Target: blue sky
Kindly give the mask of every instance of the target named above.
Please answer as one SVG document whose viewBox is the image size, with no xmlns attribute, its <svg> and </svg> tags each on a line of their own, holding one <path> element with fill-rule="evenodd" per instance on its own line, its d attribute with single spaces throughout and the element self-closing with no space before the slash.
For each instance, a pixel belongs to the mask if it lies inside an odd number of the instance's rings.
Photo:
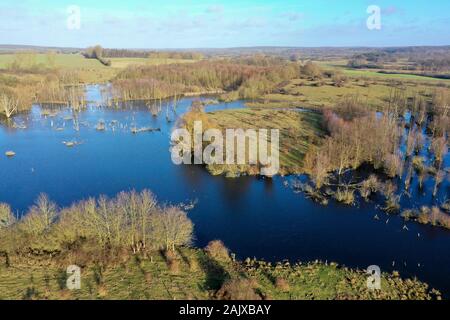
<svg viewBox="0 0 450 320">
<path fill-rule="evenodd" d="M 419 45 L 450 45 L 450 0 L 284 0 L 229 0 L 225 1 L 191 0 L 125 0 L 121 1 L 105 0 L 0 0 L 0 44 L 18 44 L 83 47 L 99 43 L 105 47 L 138 48 L 191 48 L 253 46 L 396 46 Z M 368 30 L 365 23 L 369 15 L 366 11 L 369 4 L 381 7 L 381 30 Z M 80 30 L 67 29 L 68 9 L 71 4 L 80 7 Z"/>
</svg>

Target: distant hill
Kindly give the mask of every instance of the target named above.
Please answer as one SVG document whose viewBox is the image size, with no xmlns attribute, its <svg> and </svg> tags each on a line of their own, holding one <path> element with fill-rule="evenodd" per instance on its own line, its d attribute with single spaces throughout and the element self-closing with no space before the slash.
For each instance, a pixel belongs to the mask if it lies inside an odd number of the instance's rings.
<svg viewBox="0 0 450 320">
<path fill-rule="evenodd" d="M 246 55 L 262 54 L 289 57 L 294 55 L 298 55 L 304 59 L 317 59 L 321 60 L 349 58 L 358 55 L 376 52 L 378 53 L 382 52 L 399 57 L 407 58 L 412 57 L 428 57 L 432 55 L 446 56 L 450 55 L 450 46 L 420 46 L 398 47 L 278 47 L 262 46 L 260 47 L 245 47 L 223 48 L 158 49 L 144 48 L 134 48 L 126 49 L 126 51 L 147 52 L 191 52 L 193 51 L 201 53 L 207 56 L 215 56 L 230 57 Z M 31 51 L 43 53 L 50 51 L 54 51 L 62 53 L 77 53 L 85 50 L 85 48 L 67 47 L 53 47 L 41 46 L 0 44 L 0 54 L 21 51 Z M 104 48 L 107 49 L 124 49 L 122 48 Z"/>
<path fill-rule="evenodd" d="M 0 54 L 5 53 L 11 53 L 21 51 L 31 51 L 41 53 L 49 52 L 50 51 L 54 51 L 62 53 L 70 53 L 79 52 L 85 49 L 80 48 L 60 47 L 33 46 L 29 45 L 16 45 L 4 44 L 0 44 Z"/>
</svg>

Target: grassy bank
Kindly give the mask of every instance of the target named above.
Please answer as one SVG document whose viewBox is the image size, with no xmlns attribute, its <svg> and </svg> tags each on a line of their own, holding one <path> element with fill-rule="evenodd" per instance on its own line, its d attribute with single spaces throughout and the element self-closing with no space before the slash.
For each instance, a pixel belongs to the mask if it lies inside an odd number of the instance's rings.
<svg viewBox="0 0 450 320">
<path fill-rule="evenodd" d="M 392 299 L 415 300 L 429 299 L 441 297 L 436 291 L 431 291 L 427 285 L 416 280 L 403 280 L 396 274 L 382 274 L 381 290 L 372 291 L 367 288 L 367 274 L 363 271 L 352 270 L 335 264 L 314 263 L 290 265 L 286 263 L 272 264 L 256 261 L 234 262 L 230 259 L 216 259 L 203 250 L 185 247 L 177 250 L 175 268 L 173 262 L 168 263 L 165 255 L 159 252 L 151 252 L 145 255 L 123 256 L 120 262 L 106 265 L 92 263 L 83 267 L 81 273 L 81 290 L 69 291 L 66 287 L 67 276 L 65 266 L 49 264 L 42 260 L 29 259 L 27 263 L 12 266 L 8 268 L 4 266 L 0 267 L 0 299 L 184 299 L 248 299 L 252 300 L 263 299 L 269 300 L 284 299 L 304 300 L 331 299 Z"/>
</svg>

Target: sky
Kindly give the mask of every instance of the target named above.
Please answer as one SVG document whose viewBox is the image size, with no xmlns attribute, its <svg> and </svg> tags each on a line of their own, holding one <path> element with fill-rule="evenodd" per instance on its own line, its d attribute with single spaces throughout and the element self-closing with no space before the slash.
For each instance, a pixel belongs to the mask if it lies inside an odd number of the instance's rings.
<svg viewBox="0 0 450 320">
<path fill-rule="evenodd" d="M 213 48 L 267 46 L 311 47 L 375 46 L 450 45 L 450 0 L 265 0 L 127 0 L 0 0 L 0 44 L 17 44 L 68 47 L 85 47 L 97 44 L 112 48 Z M 372 5 L 379 7 L 380 29 L 369 29 L 366 22 L 374 14 L 366 11 Z"/>
</svg>

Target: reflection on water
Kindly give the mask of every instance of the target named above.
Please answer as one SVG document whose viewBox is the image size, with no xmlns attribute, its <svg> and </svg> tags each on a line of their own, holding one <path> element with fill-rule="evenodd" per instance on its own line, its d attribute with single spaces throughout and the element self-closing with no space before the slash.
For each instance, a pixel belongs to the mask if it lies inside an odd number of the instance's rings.
<svg viewBox="0 0 450 320">
<path fill-rule="evenodd" d="M 79 124 L 79 131 L 74 129 L 74 114 L 64 107 L 55 115 L 42 116 L 42 108 L 36 105 L 30 113 L 15 117 L 14 121 L 26 125 L 26 130 L 4 125 L 0 126 L 0 151 L 13 150 L 16 154 L 15 158 L 0 157 L 0 201 L 9 203 L 20 213 L 24 213 L 42 191 L 61 206 L 66 206 L 77 200 L 102 194 L 112 196 L 123 190 L 148 188 L 154 192 L 160 201 L 176 203 L 198 200 L 197 205 L 188 213 L 195 224 L 196 244 L 202 246 L 212 239 L 222 239 L 239 258 L 256 257 L 268 260 L 320 260 L 335 261 L 353 267 L 365 268 L 370 265 L 379 265 L 383 271 L 399 270 L 404 276 L 415 276 L 450 294 L 450 279 L 447 274 L 450 267 L 450 231 L 407 222 L 408 230 L 403 229 L 405 223 L 400 217 L 384 215 L 373 203 L 360 202 L 356 207 L 343 206 L 331 201 L 327 207 L 321 206 L 286 187 L 284 182 L 295 178 L 276 177 L 272 179 L 245 177 L 234 179 L 210 176 L 201 166 L 176 166 L 172 164 L 169 149 L 169 137 L 175 121 L 167 122 L 164 101 L 161 113 L 154 117 L 146 104 L 130 104 L 126 110 L 97 106 L 100 98 L 99 87 L 93 86 L 86 91 L 90 102 L 86 110 L 75 115 Z M 410 206 L 433 201 L 426 191 L 425 195 L 415 192 L 411 198 L 403 197 L 404 205 Z M 185 112 L 194 98 L 179 100 L 174 118 Z M 243 102 L 207 106 L 207 110 L 243 108 Z M 132 125 L 139 127 L 158 128 L 162 131 L 131 134 Z M 439 191 L 440 200 L 450 193 L 447 181 Z M 105 131 L 95 130 L 99 121 L 105 121 Z M 77 141 L 78 145 L 67 147 L 64 142 Z M 413 178 L 412 193 L 418 187 Z M 425 181 L 427 190 L 433 182 Z M 377 213 L 381 220 L 373 219 Z M 445 166 L 449 166 L 448 156 Z"/>
</svg>

